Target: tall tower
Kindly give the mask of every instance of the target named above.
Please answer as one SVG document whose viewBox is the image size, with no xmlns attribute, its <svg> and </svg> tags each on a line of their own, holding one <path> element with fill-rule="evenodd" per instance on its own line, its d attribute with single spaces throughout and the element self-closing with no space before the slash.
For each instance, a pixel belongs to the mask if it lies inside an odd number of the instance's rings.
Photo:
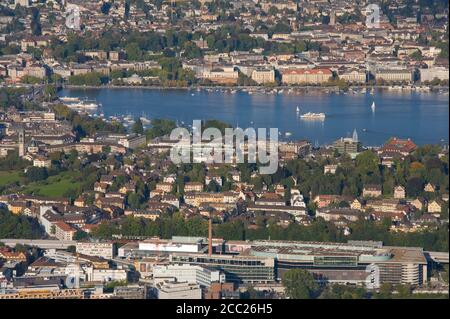
<svg viewBox="0 0 450 319">
<path fill-rule="evenodd" d="M 25 135 L 23 127 L 22 126 L 19 130 L 18 135 L 18 139 L 19 153 L 19 157 L 23 157 L 25 154 Z"/>
<path fill-rule="evenodd" d="M 353 142 L 357 143 L 358 141 L 358 135 L 356 129 L 354 129 L 352 138 L 353 140 Z"/>
<path fill-rule="evenodd" d="M 334 26 L 336 22 L 336 14 L 335 10 L 332 10 L 330 13 L 330 18 L 329 25 Z"/>
</svg>

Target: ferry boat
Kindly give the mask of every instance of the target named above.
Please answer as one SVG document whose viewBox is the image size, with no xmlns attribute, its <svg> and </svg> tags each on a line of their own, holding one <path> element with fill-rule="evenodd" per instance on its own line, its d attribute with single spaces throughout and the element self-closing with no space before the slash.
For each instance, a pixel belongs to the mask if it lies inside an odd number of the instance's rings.
<svg viewBox="0 0 450 319">
<path fill-rule="evenodd" d="M 315 113 L 310 112 L 300 115 L 300 118 L 306 120 L 324 120 L 326 116 L 324 113 Z"/>
<path fill-rule="evenodd" d="M 70 103 L 66 104 L 67 106 L 68 107 L 72 109 L 83 110 L 94 110 L 98 108 L 98 104 L 91 102 L 77 102 L 75 103 Z"/>
<path fill-rule="evenodd" d="M 74 103 L 76 102 L 80 102 L 80 99 L 77 97 L 69 97 L 65 96 L 63 97 L 59 97 L 59 99 L 63 102 L 70 102 Z"/>
<path fill-rule="evenodd" d="M 140 119 L 143 124 L 149 124 L 152 122 L 144 116 L 141 116 Z"/>
</svg>

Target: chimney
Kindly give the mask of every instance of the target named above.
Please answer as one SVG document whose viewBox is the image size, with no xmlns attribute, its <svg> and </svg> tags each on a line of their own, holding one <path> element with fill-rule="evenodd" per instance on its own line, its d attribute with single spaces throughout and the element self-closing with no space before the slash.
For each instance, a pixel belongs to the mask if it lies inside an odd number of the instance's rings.
<svg viewBox="0 0 450 319">
<path fill-rule="evenodd" d="M 210 213 L 209 217 L 208 226 L 208 255 L 211 256 L 212 254 L 212 217 Z"/>
</svg>

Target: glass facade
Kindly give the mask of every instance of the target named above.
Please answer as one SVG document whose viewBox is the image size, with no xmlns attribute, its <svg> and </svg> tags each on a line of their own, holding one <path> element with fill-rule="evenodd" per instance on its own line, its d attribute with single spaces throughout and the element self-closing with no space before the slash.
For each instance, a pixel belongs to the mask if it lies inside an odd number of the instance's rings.
<svg viewBox="0 0 450 319">
<path fill-rule="evenodd" d="M 356 256 L 314 256 L 314 260 L 313 263 L 314 267 L 356 267 L 358 263 L 358 257 Z"/>
<path fill-rule="evenodd" d="M 181 263 L 185 263 L 205 266 L 209 268 L 219 269 L 225 273 L 227 281 L 242 283 L 264 283 L 273 282 L 275 279 L 275 271 L 273 259 L 249 257 L 250 258 L 242 257 L 236 258 L 232 256 L 207 256 L 203 255 L 199 256 L 195 255 L 171 255 L 171 262 Z"/>
</svg>

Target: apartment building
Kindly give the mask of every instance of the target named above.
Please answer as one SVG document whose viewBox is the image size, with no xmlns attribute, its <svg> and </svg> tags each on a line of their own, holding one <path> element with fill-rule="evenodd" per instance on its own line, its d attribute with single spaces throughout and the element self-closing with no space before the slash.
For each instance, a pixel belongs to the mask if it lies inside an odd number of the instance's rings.
<svg viewBox="0 0 450 319">
<path fill-rule="evenodd" d="M 330 69 L 322 68 L 316 68 L 314 69 L 288 69 L 282 71 L 282 82 L 285 84 L 319 84 L 324 83 L 329 81 L 333 74 Z"/>
<path fill-rule="evenodd" d="M 259 84 L 263 84 L 276 82 L 275 81 L 275 71 L 272 69 L 255 69 L 251 74 L 251 76 L 252 80 L 253 80 Z"/>
<path fill-rule="evenodd" d="M 114 256 L 114 244 L 111 242 L 77 242 L 76 245 L 76 252 L 84 255 L 101 257 L 107 259 L 112 259 Z"/>
</svg>

